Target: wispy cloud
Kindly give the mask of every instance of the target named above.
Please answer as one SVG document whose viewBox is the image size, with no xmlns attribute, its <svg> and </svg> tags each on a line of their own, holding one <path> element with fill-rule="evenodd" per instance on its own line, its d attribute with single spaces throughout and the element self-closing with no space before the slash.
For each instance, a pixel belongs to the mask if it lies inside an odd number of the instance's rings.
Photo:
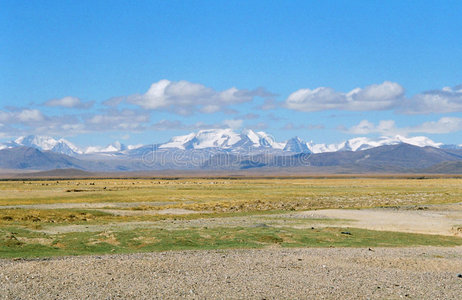
<svg viewBox="0 0 462 300">
<path fill-rule="evenodd" d="M 253 113 L 248 113 L 242 116 L 242 118 L 246 120 L 250 120 L 259 119 L 260 117 L 260 115 Z"/>
<path fill-rule="evenodd" d="M 390 136 L 398 134 L 405 135 L 417 133 L 432 134 L 444 134 L 462 131 L 462 118 L 452 117 L 443 117 L 436 121 L 425 122 L 416 126 L 400 127 L 402 128 L 397 127 L 395 121 L 391 120 L 384 120 L 380 121 L 376 124 L 367 120 L 363 120 L 356 125 L 344 130 L 345 131 L 352 134 L 363 135 L 378 133 L 384 135 Z"/>
<path fill-rule="evenodd" d="M 269 98 L 265 99 L 262 105 L 255 107 L 259 110 L 272 110 L 277 108 L 281 106 L 282 104 L 283 103 L 279 102 L 272 98 Z"/>
<path fill-rule="evenodd" d="M 84 109 L 92 107 L 94 103 L 93 101 L 85 102 L 81 101 L 78 97 L 67 96 L 59 99 L 52 99 L 44 103 L 45 106 L 53 107 L 74 108 Z"/>
<path fill-rule="evenodd" d="M 325 129 L 325 126 L 321 124 L 307 124 L 309 125 L 300 124 L 296 125 L 292 122 L 288 122 L 280 129 L 285 130 L 300 130 L 304 129 L 311 130 L 318 130 Z"/>
<path fill-rule="evenodd" d="M 0 122 L 2 122 L 12 124 L 25 123 L 27 124 L 40 122 L 46 120 L 46 118 L 44 114 L 40 111 L 36 109 L 20 109 L 22 110 L 12 111 L 0 111 Z"/>
<path fill-rule="evenodd" d="M 19 135 L 30 134 L 40 134 L 64 136 L 71 136 L 79 134 L 115 131 L 142 131 L 146 129 L 150 121 L 150 114 L 144 111 L 127 109 L 123 110 L 112 109 L 100 113 L 86 114 L 45 115 L 40 110 L 34 109 L 21 109 L 13 111 L 0 111 L 0 124 L 4 124 L 0 128 L 1 135 L 12 137 Z"/>
<path fill-rule="evenodd" d="M 219 123 L 213 123 L 197 122 L 190 124 L 186 124 L 181 121 L 177 120 L 168 120 L 164 119 L 153 124 L 149 129 L 166 131 L 167 130 L 188 130 L 195 131 L 193 130 L 211 129 L 228 128 L 235 129 L 240 129 L 243 125 L 243 120 L 239 119 L 225 120 Z"/>
<path fill-rule="evenodd" d="M 232 129 L 238 129 L 242 127 L 243 125 L 243 120 L 241 119 L 234 119 L 230 120 L 224 120 L 222 124 Z"/>
<path fill-rule="evenodd" d="M 458 112 L 462 111 L 462 84 L 453 88 L 449 87 L 445 87 L 440 90 L 434 90 L 415 95 L 415 96 L 405 101 L 399 111 L 408 114 L 422 114 L 441 113 Z"/>
<path fill-rule="evenodd" d="M 92 115 L 84 118 L 84 122 L 86 130 L 99 131 L 113 131 L 117 130 L 126 131 L 140 131 L 145 130 L 147 125 L 150 121 L 150 116 L 148 113 L 136 110 L 123 109 L 125 110 L 110 110 L 105 113 Z"/>
</svg>

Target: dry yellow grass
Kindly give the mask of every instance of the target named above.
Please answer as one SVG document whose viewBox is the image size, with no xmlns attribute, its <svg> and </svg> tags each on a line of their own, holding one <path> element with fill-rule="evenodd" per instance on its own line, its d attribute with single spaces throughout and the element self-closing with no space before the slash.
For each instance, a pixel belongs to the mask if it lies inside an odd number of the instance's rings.
<svg viewBox="0 0 462 300">
<path fill-rule="evenodd" d="M 233 211 L 271 209 L 297 209 L 324 208 L 365 207 L 422 204 L 420 203 L 450 203 L 462 201 L 462 178 L 415 179 L 334 178 L 326 179 L 243 179 L 227 180 L 219 179 L 187 179 L 171 180 L 125 179 L 103 180 L 25 181 L 0 181 L 0 206 L 56 203 L 141 202 L 163 202 L 164 206 L 153 206 L 144 203 L 137 209 L 147 209 L 171 207 L 193 208 L 203 210 Z"/>
</svg>

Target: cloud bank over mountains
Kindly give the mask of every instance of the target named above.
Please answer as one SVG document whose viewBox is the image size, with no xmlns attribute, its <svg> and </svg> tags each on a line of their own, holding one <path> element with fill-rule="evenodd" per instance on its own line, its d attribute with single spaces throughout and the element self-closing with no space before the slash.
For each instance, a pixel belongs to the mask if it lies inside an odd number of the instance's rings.
<svg viewBox="0 0 462 300">
<path fill-rule="evenodd" d="M 365 135 L 373 133 L 377 133 L 388 136 L 399 134 L 405 135 L 418 133 L 437 134 L 443 134 L 455 132 L 462 130 L 462 118 L 454 117 L 444 117 L 436 121 L 425 122 L 419 125 L 399 128 L 396 125 L 394 120 L 385 120 L 379 121 L 377 125 L 367 120 L 363 120 L 358 124 L 346 130 L 348 132 L 354 134 L 361 134 Z"/>
<path fill-rule="evenodd" d="M 462 85 L 427 91 L 407 97 L 405 88 L 398 83 L 390 81 L 355 88 L 346 92 L 341 92 L 329 87 L 302 88 L 291 93 L 284 100 L 284 95 L 278 95 L 263 88 L 249 89 L 241 89 L 232 86 L 223 90 L 219 90 L 186 80 L 174 81 L 164 79 L 153 83 L 144 93 L 128 95 L 118 95 L 104 101 L 84 101 L 74 96 L 53 99 L 26 107 L 8 106 L 0 109 L 0 139 L 31 134 L 71 137 L 76 135 L 108 132 L 133 133 L 148 133 L 152 131 L 190 131 L 206 129 L 229 129 L 251 128 L 256 130 L 305 131 L 327 131 L 353 135 L 377 135 L 386 136 L 424 134 L 448 134 L 462 131 L 462 118 L 453 115 L 462 111 Z M 342 112 L 346 117 L 338 120 L 334 118 L 328 119 L 321 113 L 327 111 Z M 423 116 L 415 121 L 416 125 L 400 124 L 407 115 L 411 118 L 418 115 Z M 363 116 L 369 112 L 374 112 L 373 119 Z M 349 118 L 348 126 L 340 122 Z M 389 117 L 395 115 L 401 122 Z M 380 118 L 382 112 L 388 118 Z"/>
</svg>

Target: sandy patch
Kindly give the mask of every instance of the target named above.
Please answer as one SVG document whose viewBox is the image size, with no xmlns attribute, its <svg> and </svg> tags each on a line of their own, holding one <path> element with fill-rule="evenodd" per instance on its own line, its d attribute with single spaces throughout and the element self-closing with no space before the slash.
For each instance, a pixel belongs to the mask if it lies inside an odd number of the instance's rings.
<svg viewBox="0 0 462 300">
<path fill-rule="evenodd" d="M 435 211 L 429 210 L 404 210 L 382 209 L 364 209 L 360 210 L 338 209 L 329 209 L 325 210 L 300 212 L 300 215 L 311 217 L 346 219 L 350 219 L 355 221 L 348 226 L 359 228 L 375 230 L 416 233 L 453 236 L 462 234 L 458 229 L 462 223 L 462 210 L 456 210 L 452 211 L 440 210 Z"/>
</svg>

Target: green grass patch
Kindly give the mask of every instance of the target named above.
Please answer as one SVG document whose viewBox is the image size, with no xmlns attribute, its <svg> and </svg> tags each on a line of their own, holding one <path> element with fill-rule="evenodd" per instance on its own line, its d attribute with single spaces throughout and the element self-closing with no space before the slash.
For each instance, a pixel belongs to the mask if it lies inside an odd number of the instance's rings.
<svg viewBox="0 0 462 300">
<path fill-rule="evenodd" d="M 92 232 L 80 232 L 52 235 L 14 227 L 0 229 L 0 258 L 22 258 L 73 255 L 127 253 L 180 250 L 230 249 L 237 248 L 263 248 L 271 246 L 286 247 L 393 247 L 416 246 L 455 246 L 462 245 L 462 239 L 457 237 L 379 231 L 351 228 L 328 228 L 310 229 L 276 228 L 271 227 L 201 228 L 170 230 L 143 228 L 131 230 Z"/>
</svg>

